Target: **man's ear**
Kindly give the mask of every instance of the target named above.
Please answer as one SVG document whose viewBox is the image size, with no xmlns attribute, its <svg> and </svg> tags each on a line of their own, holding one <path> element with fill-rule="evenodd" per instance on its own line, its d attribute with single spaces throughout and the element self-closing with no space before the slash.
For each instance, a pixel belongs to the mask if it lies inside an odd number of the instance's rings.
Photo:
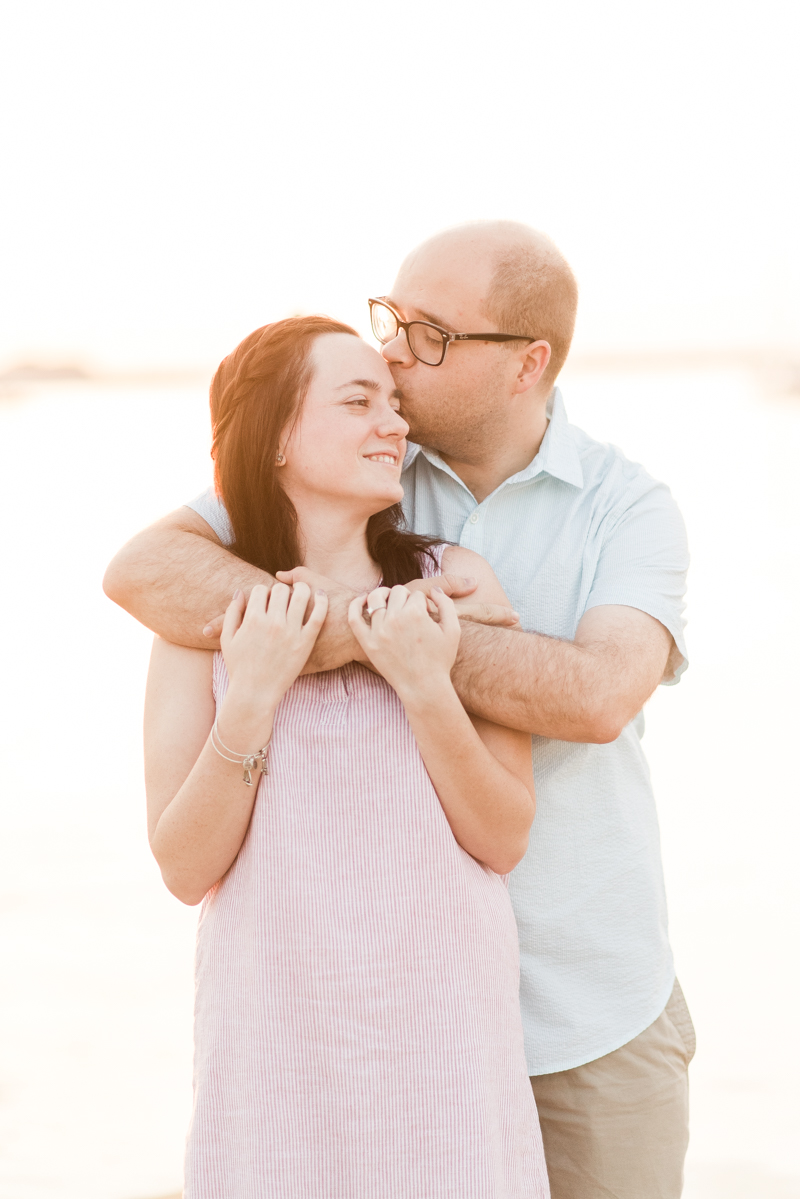
<svg viewBox="0 0 800 1199">
<path fill-rule="evenodd" d="M 541 340 L 527 345 L 522 355 L 517 358 L 518 370 L 515 379 L 514 394 L 521 394 L 535 387 L 539 382 L 545 372 L 551 356 L 551 348 L 548 342 Z"/>
</svg>

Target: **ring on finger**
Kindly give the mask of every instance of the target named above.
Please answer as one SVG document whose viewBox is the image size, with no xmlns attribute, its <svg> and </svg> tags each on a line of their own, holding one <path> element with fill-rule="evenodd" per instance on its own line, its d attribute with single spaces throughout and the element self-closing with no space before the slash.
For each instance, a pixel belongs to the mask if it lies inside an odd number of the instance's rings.
<svg viewBox="0 0 800 1199">
<path fill-rule="evenodd" d="M 367 613 L 370 618 L 375 612 L 386 608 L 387 605 L 385 601 L 382 603 L 378 603 L 374 605 L 367 603 Z"/>
</svg>

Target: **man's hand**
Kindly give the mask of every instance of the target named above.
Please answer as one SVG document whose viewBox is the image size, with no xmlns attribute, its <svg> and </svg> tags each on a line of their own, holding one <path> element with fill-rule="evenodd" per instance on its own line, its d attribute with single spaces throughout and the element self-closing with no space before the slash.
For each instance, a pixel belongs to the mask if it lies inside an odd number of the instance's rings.
<svg viewBox="0 0 800 1199">
<path fill-rule="evenodd" d="M 477 602 L 469 598 L 477 588 L 477 582 L 475 578 L 446 573 L 428 578 L 413 580 L 404 585 L 410 591 L 421 591 L 426 595 L 429 614 L 438 622 L 438 609 L 432 598 L 432 590 L 437 587 L 454 600 L 457 615 L 461 620 L 485 625 L 515 629 L 520 628 L 520 617 L 511 607 L 493 603 Z"/>
</svg>

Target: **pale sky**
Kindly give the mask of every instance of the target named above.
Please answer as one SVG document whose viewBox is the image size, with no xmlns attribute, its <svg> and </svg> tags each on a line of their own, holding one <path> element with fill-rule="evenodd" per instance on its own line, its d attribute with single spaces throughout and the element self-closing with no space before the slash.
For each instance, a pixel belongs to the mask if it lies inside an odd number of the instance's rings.
<svg viewBox="0 0 800 1199">
<path fill-rule="evenodd" d="M 366 296 L 388 290 L 402 256 L 426 234 L 465 219 L 510 216 L 549 231 L 572 262 L 582 288 L 577 347 L 590 350 L 686 347 L 800 347 L 800 71 L 797 66 L 800 7 L 795 1 L 683 0 L 667 5 L 638 0 L 472 3 L 253 3 L 246 0 L 18 0 L 4 15 L 0 210 L 2 222 L 0 368 L 22 360 L 82 360 L 105 368 L 211 366 L 253 327 L 295 311 L 325 311 L 366 328 Z"/>
</svg>

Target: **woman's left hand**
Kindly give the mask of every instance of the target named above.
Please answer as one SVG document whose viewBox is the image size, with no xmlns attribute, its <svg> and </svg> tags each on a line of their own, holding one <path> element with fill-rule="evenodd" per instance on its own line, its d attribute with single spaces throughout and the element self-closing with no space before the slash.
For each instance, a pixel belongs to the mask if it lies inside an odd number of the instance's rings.
<svg viewBox="0 0 800 1199">
<path fill-rule="evenodd" d="M 460 627 L 456 608 L 452 600 L 437 586 L 430 595 L 438 610 L 438 623 L 429 616 L 425 597 L 420 591 L 412 592 L 403 585 L 391 588 L 378 588 L 367 596 L 359 596 L 349 605 L 348 620 L 353 633 L 372 664 L 404 701 L 432 684 L 449 679 L 457 654 L 460 637 Z M 365 620 L 365 607 L 371 611 L 371 624 Z"/>
</svg>

